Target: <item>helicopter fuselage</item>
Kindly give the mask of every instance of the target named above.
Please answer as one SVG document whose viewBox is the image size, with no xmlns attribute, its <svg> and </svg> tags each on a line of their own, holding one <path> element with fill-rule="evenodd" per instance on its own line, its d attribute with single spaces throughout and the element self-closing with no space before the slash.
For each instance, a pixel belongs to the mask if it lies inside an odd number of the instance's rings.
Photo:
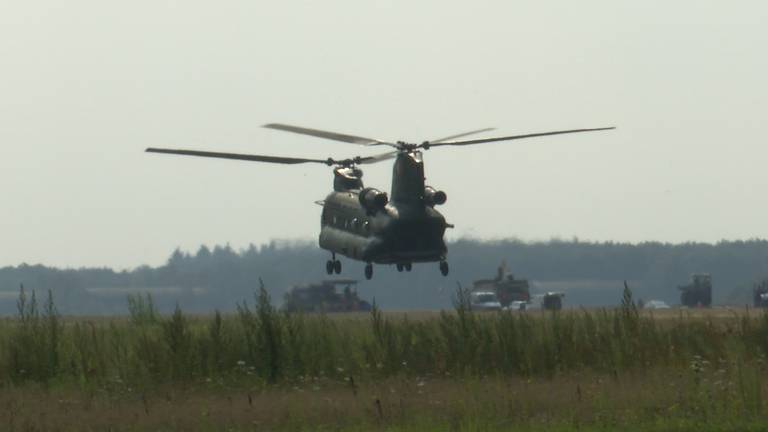
<svg viewBox="0 0 768 432">
<path fill-rule="evenodd" d="M 390 203 L 374 214 L 370 214 L 359 202 L 359 191 L 347 191 L 345 192 L 333 192 L 326 197 L 321 218 L 321 229 L 319 237 L 319 244 L 321 248 L 358 260 L 372 263 L 387 264 L 414 262 L 432 262 L 444 260 L 447 252 L 443 236 L 447 225 L 443 216 L 432 208 L 415 209 Z"/>
<path fill-rule="evenodd" d="M 443 237 L 447 224 L 442 214 L 433 208 L 435 204 L 429 194 L 435 190 L 424 185 L 423 165 L 420 152 L 398 154 L 394 167 L 391 202 L 383 193 L 371 188 L 364 188 L 358 172 L 350 170 L 337 170 L 334 191 L 327 196 L 323 205 L 319 243 L 321 248 L 360 261 L 382 264 L 402 264 L 418 262 L 433 262 L 445 260 L 447 250 Z M 366 202 L 366 197 L 381 197 L 377 203 L 372 199 Z"/>
</svg>

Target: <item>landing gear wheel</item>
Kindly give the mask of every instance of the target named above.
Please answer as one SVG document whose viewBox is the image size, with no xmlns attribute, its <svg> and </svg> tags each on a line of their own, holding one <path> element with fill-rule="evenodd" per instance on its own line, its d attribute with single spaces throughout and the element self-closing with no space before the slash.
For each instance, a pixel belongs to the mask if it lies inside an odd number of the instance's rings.
<svg viewBox="0 0 768 432">
<path fill-rule="evenodd" d="M 403 264 L 399 263 L 397 263 L 396 266 L 398 272 L 402 272 L 404 268 Z"/>
<path fill-rule="evenodd" d="M 445 261 L 441 261 L 439 265 L 440 271 L 443 276 L 447 276 L 449 272 L 449 267 L 447 262 Z"/>
<path fill-rule="evenodd" d="M 404 269 L 408 272 L 410 272 L 412 269 L 412 263 L 409 262 L 404 264 Z"/>
<path fill-rule="evenodd" d="M 368 263 L 365 267 L 365 275 L 366 279 L 370 280 L 372 278 L 373 274 L 373 268 L 372 264 Z"/>
<path fill-rule="evenodd" d="M 326 263 L 326 271 L 328 275 L 331 275 L 334 271 L 334 261 L 328 260 Z"/>
<path fill-rule="evenodd" d="M 340 274 L 341 273 L 342 267 L 341 263 L 339 260 L 335 260 L 333 264 L 333 270 L 336 274 Z"/>
</svg>

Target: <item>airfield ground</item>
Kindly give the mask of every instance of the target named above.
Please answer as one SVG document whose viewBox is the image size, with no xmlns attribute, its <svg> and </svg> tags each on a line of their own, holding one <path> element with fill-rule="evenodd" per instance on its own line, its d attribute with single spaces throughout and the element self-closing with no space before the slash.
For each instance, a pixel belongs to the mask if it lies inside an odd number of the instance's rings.
<svg viewBox="0 0 768 432">
<path fill-rule="evenodd" d="M 144 392 L 58 387 L 23 386 L 4 390 L 0 395 L 2 429 L 10 431 L 118 431 L 173 430 L 187 431 L 306 430 L 474 431 L 487 430 L 585 430 L 669 431 L 764 430 L 765 418 L 762 406 L 742 405 L 739 384 L 714 371 L 697 383 L 689 374 L 673 370 L 652 370 L 613 377 L 591 373 L 573 373 L 543 379 L 506 377 L 450 378 L 397 377 L 379 381 L 358 383 L 353 387 L 346 382 L 320 380 L 307 383 L 293 383 L 259 390 L 209 384 L 158 386 Z M 751 383 L 748 391 L 756 391 L 755 383 Z"/>
<path fill-rule="evenodd" d="M 149 430 L 319 430 L 464 431 L 487 430 L 591 430 L 666 431 L 764 430 L 768 420 L 768 363 L 768 318 L 760 311 L 741 309 L 638 311 L 630 306 L 609 310 L 567 310 L 560 313 L 471 313 L 462 309 L 443 314 L 430 312 L 315 316 L 285 316 L 263 304 L 231 316 L 187 317 L 180 312 L 168 318 L 141 314 L 121 319 L 61 318 L 42 309 L 19 318 L 0 321 L 0 430 L 18 431 Z"/>
</svg>

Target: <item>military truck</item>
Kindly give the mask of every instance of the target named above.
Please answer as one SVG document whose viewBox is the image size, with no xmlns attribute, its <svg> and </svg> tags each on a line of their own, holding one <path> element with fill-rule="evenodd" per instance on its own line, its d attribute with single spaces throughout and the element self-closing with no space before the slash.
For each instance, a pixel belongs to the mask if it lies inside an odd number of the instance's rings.
<svg viewBox="0 0 768 432">
<path fill-rule="evenodd" d="M 562 299 L 566 294 L 559 292 L 548 292 L 543 295 L 541 305 L 542 309 L 547 310 L 551 310 L 556 311 L 562 309 Z"/>
<path fill-rule="evenodd" d="M 680 302 L 683 306 L 692 307 L 710 307 L 712 302 L 712 289 L 711 276 L 708 274 L 692 274 L 690 284 L 678 286 L 678 288 L 681 292 Z"/>
<path fill-rule="evenodd" d="M 357 280 L 349 279 L 333 279 L 311 284 L 294 286 L 284 297 L 283 310 L 290 312 L 344 312 L 371 311 L 371 305 L 358 297 L 356 288 Z M 341 292 L 337 292 L 337 286 L 344 286 Z"/>
<path fill-rule="evenodd" d="M 514 275 L 507 270 L 506 262 L 502 261 L 501 265 L 498 268 L 496 277 L 492 279 L 483 279 L 474 281 L 472 291 L 477 292 L 490 291 L 495 293 L 498 300 L 503 307 L 507 307 L 513 302 L 517 301 L 528 302 L 530 299 L 530 292 L 528 280 L 522 279 L 515 279 Z"/>
<path fill-rule="evenodd" d="M 754 307 L 759 308 L 763 308 L 768 307 L 768 278 L 754 284 L 753 289 L 753 303 Z"/>
</svg>

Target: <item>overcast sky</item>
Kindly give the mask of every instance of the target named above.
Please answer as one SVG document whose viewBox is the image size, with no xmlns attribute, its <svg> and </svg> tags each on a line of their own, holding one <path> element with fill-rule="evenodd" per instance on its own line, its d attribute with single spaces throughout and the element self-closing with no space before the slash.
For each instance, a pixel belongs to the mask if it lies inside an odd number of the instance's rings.
<svg viewBox="0 0 768 432">
<path fill-rule="evenodd" d="M 30 1 L 0 2 L 0 266 L 26 262 L 62 266 L 114 266 L 161 265 L 175 247 L 193 251 L 201 244 L 230 244 L 236 248 L 273 239 L 316 239 L 321 208 L 313 204 L 332 188 L 331 169 L 318 165 L 287 166 L 145 154 L 148 146 L 325 158 L 364 155 L 381 151 L 260 128 L 264 123 L 281 122 L 383 139 L 419 141 L 483 127 L 495 127 L 503 135 L 585 127 L 618 126 L 615 131 L 559 136 L 462 148 L 436 148 L 425 153 L 427 182 L 449 194 L 443 213 L 456 227 L 448 237 L 565 239 L 675 242 L 768 237 L 768 145 L 765 128 L 768 115 L 768 7 L 762 1 L 461 1 L 140 1 Z M 366 168 L 365 184 L 389 191 L 391 163 Z"/>
</svg>

